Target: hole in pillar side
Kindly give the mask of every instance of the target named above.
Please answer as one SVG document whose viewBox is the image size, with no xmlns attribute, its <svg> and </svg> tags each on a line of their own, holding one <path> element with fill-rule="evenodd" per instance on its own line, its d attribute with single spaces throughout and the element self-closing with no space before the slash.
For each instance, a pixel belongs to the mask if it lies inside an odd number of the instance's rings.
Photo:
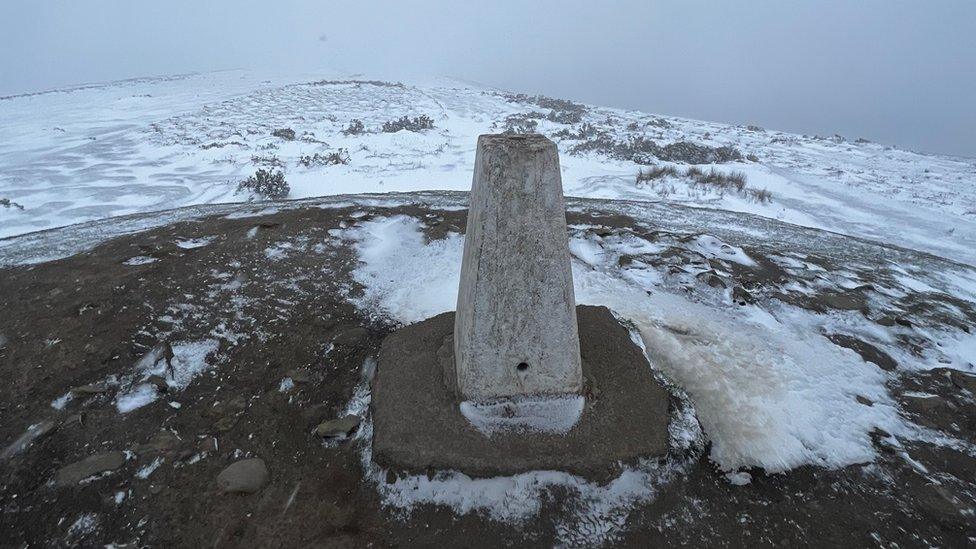
<svg viewBox="0 0 976 549">
<path fill-rule="evenodd" d="M 518 371 L 522 372 L 526 371 L 529 367 L 529 365 L 525 362 L 520 362 L 516 367 Z"/>
</svg>

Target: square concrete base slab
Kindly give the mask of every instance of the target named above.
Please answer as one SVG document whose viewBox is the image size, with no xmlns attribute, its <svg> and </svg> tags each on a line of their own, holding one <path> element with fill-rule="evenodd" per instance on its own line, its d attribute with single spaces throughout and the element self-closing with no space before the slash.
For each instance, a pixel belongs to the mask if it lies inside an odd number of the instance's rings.
<svg viewBox="0 0 976 549">
<path fill-rule="evenodd" d="M 454 313 L 445 313 L 398 330 L 384 339 L 372 388 L 373 460 L 382 467 L 415 474 L 443 470 L 457 470 L 474 477 L 493 477 L 535 470 L 563 471 L 603 482 L 619 474 L 622 466 L 643 458 L 665 455 L 668 449 L 669 393 L 655 380 L 642 350 L 631 340 L 628 332 L 605 307 L 578 306 L 577 312 L 586 404 L 577 424 L 566 434 L 505 432 L 484 436 L 461 414 L 452 379 L 444 377 L 453 371 L 453 343 Z"/>
</svg>

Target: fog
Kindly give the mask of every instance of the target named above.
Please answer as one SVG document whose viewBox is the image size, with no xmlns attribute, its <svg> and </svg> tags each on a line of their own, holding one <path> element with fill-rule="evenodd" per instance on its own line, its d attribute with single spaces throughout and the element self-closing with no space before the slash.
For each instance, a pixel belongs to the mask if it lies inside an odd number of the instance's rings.
<svg viewBox="0 0 976 549">
<path fill-rule="evenodd" d="M 4 24 L 0 39 L 0 95 L 137 76 L 250 67 L 283 73 L 333 68 L 388 79 L 449 76 L 507 89 L 556 96 L 592 103 L 736 124 L 752 124 L 800 133 L 860 137 L 918 150 L 976 157 L 976 1 L 901 2 L 881 1 L 751 2 L 554 1 L 474 3 L 448 2 L 183 1 L 145 2 L 98 0 L 74 1 L 4 0 L 0 13 Z"/>
</svg>

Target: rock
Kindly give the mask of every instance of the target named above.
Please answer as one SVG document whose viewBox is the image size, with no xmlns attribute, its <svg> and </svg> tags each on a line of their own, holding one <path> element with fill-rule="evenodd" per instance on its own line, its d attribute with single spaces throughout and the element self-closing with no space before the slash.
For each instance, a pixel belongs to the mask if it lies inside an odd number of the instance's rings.
<svg viewBox="0 0 976 549">
<path fill-rule="evenodd" d="M 126 457 L 123 452 L 113 451 L 91 455 L 80 461 L 64 466 L 57 471 L 55 478 L 56 485 L 64 487 L 75 485 L 84 479 L 97 474 L 118 469 L 125 463 Z"/>
<path fill-rule="evenodd" d="M 329 438 L 345 438 L 351 435 L 358 427 L 361 421 L 357 416 L 349 415 L 342 418 L 326 421 L 319 424 L 315 430 L 317 436 Z"/>
<path fill-rule="evenodd" d="M 197 446 L 201 452 L 214 452 L 218 450 L 219 446 L 216 437 L 211 436 L 207 436 L 200 440 Z"/>
<path fill-rule="evenodd" d="M 896 369 L 897 363 L 891 356 L 876 347 L 861 340 L 856 337 L 844 334 L 827 334 L 826 337 L 832 342 L 837 345 L 854 351 L 859 354 L 864 361 L 871 362 L 875 364 L 885 371 L 892 371 Z"/>
<path fill-rule="evenodd" d="M 968 507 L 942 484 L 925 484 L 916 494 L 916 500 L 923 512 L 938 521 L 950 524 L 962 524 L 966 522 L 961 512 Z"/>
<path fill-rule="evenodd" d="M 864 297 L 857 293 L 846 292 L 844 293 L 830 293 L 819 296 L 820 301 L 825 305 L 830 308 L 841 310 L 861 310 L 864 306 Z"/>
<path fill-rule="evenodd" d="M 259 458 L 249 458 L 234 463 L 225 468 L 217 477 L 217 485 L 222 492 L 233 493 L 245 493 L 250 494 L 261 490 L 268 480 L 269 472 L 264 461 Z"/>
<path fill-rule="evenodd" d="M 70 393 L 74 396 L 81 397 L 104 393 L 108 391 L 108 386 L 103 382 L 99 382 L 76 387 L 70 389 Z"/>
<path fill-rule="evenodd" d="M 27 449 L 33 443 L 52 433 L 56 429 L 57 425 L 53 420 L 44 420 L 31 426 L 19 437 L 0 452 L 0 459 L 6 459 Z"/>
<path fill-rule="evenodd" d="M 958 388 L 966 390 L 975 395 L 976 395 L 976 376 L 964 373 L 953 369 L 950 373 L 950 378 L 953 384 L 957 386 Z"/>
<path fill-rule="evenodd" d="M 861 404 L 870 407 L 874 406 L 873 405 L 873 401 L 861 395 L 856 395 L 856 401 Z"/>
<path fill-rule="evenodd" d="M 159 392 L 163 393 L 168 392 L 169 386 L 165 378 L 161 376 L 157 375 L 151 375 L 147 380 L 148 383 L 156 387 Z"/>
<path fill-rule="evenodd" d="M 295 369 L 291 369 L 286 372 L 286 376 L 291 378 L 293 382 L 298 383 L 307 383 L 311 382 L 311 374 L 306 370 Z"/>
<path fill-rule="evenodd" d="M 332 343 L 338 347 L 358 347 L 362 346 L 362 342 L 366 339 L 368 333 L 363 327 L 356 327 L 342 332 L 332 339 Z"/>
<path fill-rule="evenodd" d="M 232 429 L 237 423 L 239 418 L 235 414 L 230 416 L 226 416 L 222 418 L 215 422 L 213 426 L 216 431 L 222 432 L 226 432 Z"/>
<path fill-rule="evenodd" d="M 701 272 L 695 277 L 704 282 L 713 288 L 724 289 L 728 287 L 721 277 L 717 275 L 712 272 Z"/>
<path fill-rule="evenodd" d="M 734 302 L 740 305 L 745 305 L 748 303 L 752 303 L 755 301 L 752 295 L 746 290 L 741 286 L 734 286 L 732 293 L 732 298 Z"/>
<path fill-rule="evenodd" d="M 946 401 L 938 395 L 929 395 L 925 396 L 919 395 L 902 395 L 901 398 L 906 407 L 915 412 L 924 414 L 939 411 L 945 409 L 947 405 Z"/>
<path fill-rule="evenodd" d="M 177 435 L 170 431 L 166 430 L 161 430 L 144 444 L 139 446 L 137 452 L 141 454 L 146 453 L 169 453 L 179 448 L 184 443 Z"/>
</svg>

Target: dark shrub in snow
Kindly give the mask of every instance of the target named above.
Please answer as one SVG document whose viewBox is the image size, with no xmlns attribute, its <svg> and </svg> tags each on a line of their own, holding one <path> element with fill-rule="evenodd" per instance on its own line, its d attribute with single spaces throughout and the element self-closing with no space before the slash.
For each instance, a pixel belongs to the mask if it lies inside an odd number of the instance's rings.
<svg viewBox="0 0 976 549">
<path fill-rule="evenodd" d="M 342 132 L 345 135 L 360 135 L 365 133 L 365 128 L 364 124 L 361 120 L 357 119 L 352 119 L 349 124 Z"/>
<path fill-rule="evenodd" d="M 411 118 L 404 116 L 396 120 L 385 122 L 383 125 L 382 131 L 386 133 L 394 133 L 401 130 L 406 130 L 416 132 L 434 128 L 433 119 L 426 115 L 422 115 L 418 117 Z"/>
<path fill-rule="evenodd" d="M 290 192 L 290 187 L 285 180 L 283 171 L 271 171 L 263 169 L 258 169 L 255 174 L 240 182 L 238 186 L 238 192 L 248 192 L 265 199 L 281 199 L 287 197 Z"/>
<path fill-rule="evenodd" d="M 277 129 L 272 132 L 273 136 L 290 141 L 295 139 L 296 135 L 295 131 L 290 128 L 283 128 L 281 129 Z"/>
<path fill-rule="evenodd" d="M 350 157 L 346 149 L 341 148 L 337 151 L 323 154 L 317 153 L 310 155 L 302 155 L 297 163 L 305 167 L 335 165 L 344 165 L 349 163 Z"/>
</svg>

